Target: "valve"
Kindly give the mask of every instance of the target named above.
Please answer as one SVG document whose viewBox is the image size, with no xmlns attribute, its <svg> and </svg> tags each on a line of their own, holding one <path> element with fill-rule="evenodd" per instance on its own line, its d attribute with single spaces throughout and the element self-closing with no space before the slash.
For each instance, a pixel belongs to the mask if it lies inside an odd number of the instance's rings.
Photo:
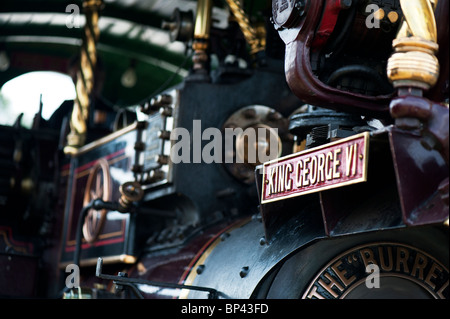
<svg viewBox="0 0 450 319">
<path fill-rule="evenodd" d="M 137 182 L 132 181 L 134 182 L 127 182 L 121 185 L 119 189 L 120 192 L 122 196 L 119 200 L 119 211 L 124 212 L 128 211 L 132 203 L 135 202 L 140 201 L 143 197 L 144 193 L 142 188 L 141 185 Z"/>
</svg>

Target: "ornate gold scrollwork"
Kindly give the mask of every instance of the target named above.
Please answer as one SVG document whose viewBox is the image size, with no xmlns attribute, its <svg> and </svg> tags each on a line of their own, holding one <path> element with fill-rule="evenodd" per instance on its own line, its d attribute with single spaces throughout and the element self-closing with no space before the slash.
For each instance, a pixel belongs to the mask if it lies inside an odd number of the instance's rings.
<svg viewBox="0 0 450 319">
<path fill-rule="evenodd" d="M 101 199 L 106 202 L 111 200 L 112 190 L 112 184 L 108 162 L 104 159 L 100 159 L 92 169 L 88 177 L 83 202 L 84 206 L 88 205 L 92 200 Z M 107 210 L 104 209 L 99 211 L 92 209 L 90 209 L 85 219 L 83 227 L 83 233 L 84 237 L 88 243 L 92 243 L 96 241 L 102 230 L 106 220 Z"/>
<path fill-rule="evenodd" d="M 389 78 L 395 87 L 415 87 L 420 89 L 427 90 L 436 84 L 439 76 L 439 62 L 435 55 L 438 51 L 439 47 L 437 43 L 437 31 L 433 6 L 436 5 L 437 1 L 425 0 L 400 0 L 401 7 L 404 15 L 404 20 L 396 39 L 392 42 L 395 52 L 389 60 L 387 70 Z"/>
</svg>

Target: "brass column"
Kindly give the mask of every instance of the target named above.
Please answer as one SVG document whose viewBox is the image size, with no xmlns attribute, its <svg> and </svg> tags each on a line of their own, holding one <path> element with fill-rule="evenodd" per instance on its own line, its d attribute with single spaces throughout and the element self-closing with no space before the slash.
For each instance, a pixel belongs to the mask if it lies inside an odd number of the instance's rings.
<svg viewBox="0 0 450 319">
<path fill-rule="evenodd" d="M 197 5 L 197 11 L 195 20 L 194 37 L 192 47 L 194 51 L 193 62 L 193 66 L 194 72 L 199 73 L 206 73 L 208 60 L 209 60 L 207 51 L 209 47 L 210 32 L 212 16 L 212 0 L 198 0 Z"/>
<path fill-rule="evenodd" d="M 403 23 L 397 37 L 393 42 L 394 53 L 388 62 L 387 72 L 389 77 L 395 88 L 401 89 L 408 88 L 414 88 L 416 93 L 428 90 L 437 83 L 439 75 L 439 62 L 436 57 L 439 47 L 437 43 L 437 31 L 433 5 L 436 5 L 437 0 L 400 0 L 401 7 L 403 12 L 405 21 Z"/>
<path fill-rule="evenodd" d="M 99 15 L 99 10 L 103 4 L 101 0 L 84 0 L 83 5 L 86 21 L 84 28 L 84 35 L 82 47 L 80 55 L 80 65 L 77 71 L 76 86 L 76 97 L 70 122 L 70 132 L 67 138 L 67 145 L 64 149 L 65 154 L 74 154 L 79 147 L 83 146 L 86 140 L 90 104 L 90 100 L 94 87 L 94 72 L 97 62 L 97 50 L 96 45 L 98 41 L 100 33 L 98 25 Z"/>
</svg>

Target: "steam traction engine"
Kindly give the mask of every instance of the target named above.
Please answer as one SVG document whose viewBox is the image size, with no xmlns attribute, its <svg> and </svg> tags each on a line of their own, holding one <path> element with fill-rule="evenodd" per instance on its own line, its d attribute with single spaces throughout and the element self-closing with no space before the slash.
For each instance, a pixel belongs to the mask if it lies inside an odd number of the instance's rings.
<svg viewBox="0 0 450 319">
<path fill-rule="evenodd" d="M 263 33 L 253 25 L 239 1 L 226 1 L 234 28 L 225 29 L 236 41 L 226 47 L 218 44 L 225 31 L 211 28 L 211 1 L 198 0 L 196 16 L 176 10 L 172 22 L 166 24 L 174 40 L 192 44 L 193 68 L 182 83 L 147 100 L 138 109 L 138 120 L 110 134 L 85 144 L 81 123 L 73 123 L 58 181 L 60 205 L 64 217 L 61 221 L 59 251 L 44 252 L 42 259 L 58 268 L 45 274 L 52 280 L 44 295 L 70 298 L 303 298 L 307 299 L 370 298 L 449 298 L 448 174 L 448 1 L 273 0 Z M 224 133 L 229 129 L 236 130 L 232 149 L 211 147 L 212 140 L 224 147 L 223 136 L 205 135 L 207 127 Z M 267 152 L 271 143 L 276 143 L 277 155 L 264 162 L 250 161 L 249 151 Z M 71 265 L 80 266 L 80 284 L 75 286 L 66 280 Z M 269 135 L 259 135 L 252 144 L 243 132 L 249 128 L 264 128 Z M 188 156 L 174 152 L 178 142 L 188 136 Z M 207 163 L 198 154 L 214 155 L 215 162 Z M 245 43 L 248 49 L 233 56 L 239 43 Z M 212 53 L 219 61 L 218 68 L 210 70 Z M 378 274 L 378 284 L 370 286 L 367 277 Z"/>
</svg>

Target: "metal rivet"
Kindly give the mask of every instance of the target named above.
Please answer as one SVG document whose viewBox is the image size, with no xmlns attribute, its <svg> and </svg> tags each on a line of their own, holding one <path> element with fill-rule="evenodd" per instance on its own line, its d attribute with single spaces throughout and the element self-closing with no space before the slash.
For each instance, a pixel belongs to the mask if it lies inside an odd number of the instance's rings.
<svg viewBox="0 0 450 319">
<path fill-rule="evenodd" d="M 228 233 L 224 233 L 220 236 L 221 240 L 222 241 L 223 241 L 229 237 L 230 237 L 230 234 Z"/>
<path fill-rule="evenodd" d="M 244 268 L 243 266 L 239 274 L 241 278 L 242 278 L 246 277 L 249 271 L 249 267 L 248 266 L 244 266 Z"/>
<path fill-rule="evenodd" d="M 261 237 L 259 242 L 261 246 L 265 245 L 267 242 L 264 236 L 262 237 Z"/>
<path fill-rule="evenodd" d="M 199 274 L 203 273 L 204 269 L 205 269 L 205 265 L 201 264 L 203 265 L 199 265 L 196 270 L 197 274 L 201 275 Z"/>
</svg>

